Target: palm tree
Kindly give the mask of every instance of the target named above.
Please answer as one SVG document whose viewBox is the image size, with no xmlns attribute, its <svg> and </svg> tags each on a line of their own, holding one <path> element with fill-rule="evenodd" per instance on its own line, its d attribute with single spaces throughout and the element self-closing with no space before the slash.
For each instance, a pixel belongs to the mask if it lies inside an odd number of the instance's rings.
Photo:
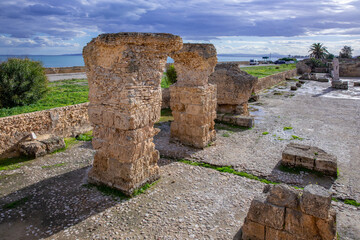
<svg viewBox="0 0 360 240">
<path fill-rule="evenodd" d="M 311 57 L 318 59 L 324 59 L 329 53 L 326 47 L 321 43 L 313 43 L 310 48 L 309 52 Z"/>
</svg>

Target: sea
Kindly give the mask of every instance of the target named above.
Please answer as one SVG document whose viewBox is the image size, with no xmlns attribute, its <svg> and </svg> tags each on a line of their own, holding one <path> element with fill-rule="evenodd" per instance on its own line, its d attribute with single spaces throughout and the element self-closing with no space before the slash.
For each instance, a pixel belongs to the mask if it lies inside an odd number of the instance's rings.
<svg viewBox="0 0 360 240">
<path fill-rule="evenodd" d="M 10 58 L 28 58 L 33 60 L 42 62 L 43 66 L 48 68 L 49 67 L 67 67 L 80 66 L 84 66 L 84 62 L 83 58 L 81 54 L 76 54 L 74 55 L 0 55 L 0 62 L 5 61 Z M 262 60 L 262 56 L 263 55 L 232 55 L 218 54 L 218 62 L 237 61 L 248 61 L 252 59 Z M 277 55 L 279 56 L 273 56 L 268 59 L 274 61 L 280 58 L 286 56 Z M 168 58 L 168 62 L 173 62 L 171 58 Z M 267 53 L 263 56 L 269 56 Z"/>
</svg>

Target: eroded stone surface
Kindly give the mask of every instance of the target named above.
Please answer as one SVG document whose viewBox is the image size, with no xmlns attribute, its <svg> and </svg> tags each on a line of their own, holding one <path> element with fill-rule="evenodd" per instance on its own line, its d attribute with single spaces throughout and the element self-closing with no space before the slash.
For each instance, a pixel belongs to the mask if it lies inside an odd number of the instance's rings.
<svg viewBox="0 0 360 240">
<path fill-rule="evenodd" d="M 320 186 L 314 185 L 308 185 L 304 190 L 303 194 L 285 185 L 273 186 L 269 189 L 266 187 L 263 195 L 255 198 L 252 202 L 249 211 L 242 228 L 242 239 L 263 239 L 267 240 L 280 239 L 308 239 L 333 240 L 336 235 L 336 214 L 331 207 L 331 195 L 327 190 Z M 301 198 L 300 209 L 298 206 L 298 198 L 301 194 Z M 265 227 L 265 238 L 262 234 Z"/>
<path fill-rule="evenodd" d="M 208 83 L 208 77 L 214 70 L 217 60 L 215 47 L 211 44 L 184 44 L 183 48 L 179 51 L 172 54 L 171 56 L 174 60 L 174 65 L 177 72 L 177 83 L 170 86 L 170 91 L 171 101 L 170 103 L 174 120 L 171 125 L 171 135 L 172 139 L 177 140 L 183 143 L 198 148 L 203 148 L 216 139 L 216 133 L 214 129 L 216 114 L 216 86 Z"/>
<path fill-rule="evenodd" d="M 333 176 L 337 176 L 337 160 L 336 156 L 327 153 L 323 150 L 319 148 L 301 144 L 291 143 L 287 145 L 282 154 L 282 159 L 281 164 L 292 167 L 303 167 L 309 169 L 314 170 L 328 174 Z"/>
<path fill-rule="evenodd" d="M 159 177 L 159 170 L 157 164 L 159 153 L 154 147 L 153 138 L 158 132 L 153 126 L 155 122 L 159 120 L 162 100 L 160 82 L 169 52 L 180 50 L 182 43 L 181 37 L 168 34 L 132 33 L 117 33 L 115 34 L 103 34 L 94 39 L 84 47 L 83 53 L 89 84 L 89 118 L 94 127 L 93 136 L 94 134 L 93 145 L 96 150 L 93 167 L 89 174 L 90 181 L 108 185 L 121 190 L 127 194 L 131 194 L 134 190 L 147 182 L 153 181 Z"/>
<path fill-rule="evenodd" d="M 214 73 L 211 74 L 209 78 L 209 82 L 217 85 L 217 101 L 218 107 L 217 111 L 223 113 L 228 113 L 245 115 L 249 115 L 247 103 L 250 97 L 259 78 L 253 76 L 249 74 L 244 71 L 240 70 L 239 64 L 230 62 L 226 62 L 224 63 L 219 63 L 216 65 Z"/>
</svg>

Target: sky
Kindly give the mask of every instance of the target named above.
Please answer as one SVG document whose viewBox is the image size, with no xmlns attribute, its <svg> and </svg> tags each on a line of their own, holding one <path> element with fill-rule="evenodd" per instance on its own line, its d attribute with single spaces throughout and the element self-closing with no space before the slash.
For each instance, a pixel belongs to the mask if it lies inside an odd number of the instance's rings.
<svg viewBox="0 0 360 240">
<path fill-rule="evenodd" d="M 317 42 L 323 43 L 331 53 L 337 55 L 344 45 L 351 46 L 354 50 L 353 55 L 360 55 L 360 0 L 216 0 L 185 0 L 181 1 L 153 0 L 0 0 L 0 55 L 41 55 L 72 54 L 81 53 L 84 46 L 93 38 L 102 33 L 129 32 L 164 32 L 179 35 L 187 42 L 213 43 L 217 50 L 218 54 L 261 54 L 274 53 L 286 55 L 307 55 L 311 44 Z"/>
</svg>

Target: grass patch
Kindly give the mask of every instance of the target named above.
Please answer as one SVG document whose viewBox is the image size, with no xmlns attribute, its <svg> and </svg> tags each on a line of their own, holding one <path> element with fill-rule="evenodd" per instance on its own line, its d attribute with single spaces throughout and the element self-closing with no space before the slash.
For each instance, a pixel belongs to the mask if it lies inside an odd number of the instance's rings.
<svg viewBox="0 0 360 240">
<path fill-rule="evenodd" d="M 60 164 L 48 165 L 47 165 L 40 167 L 44 169 L 53 168 L 60 167 L 65 165 L 67 163 L 58 163 Z"/>
<path fill-rule="evenodd" d="M 268 135 L 270 133 L 268 132 L 262 132 L 262 135 Z"/>
<path fill-rule="evenodd" d="M 26 156 L 21 156 L 19 157 L 3 159 L 0 160 L 0 171 L 7 170 L 12 170 L 20 168 L 23 164 L 23 163 L 34 159 Z"/>
<path fill-rule="evenodd" d="M 294 129 L 291 127 L 284 127 L 283 130 L 285 131 Z"/>
<path fill-rule="evenodd" d="M 231 132 L 233 132 L 237 130 L 244 130 L 242 131 L 253 129 L 248 127 L 239 126 L 224 122 L 215 120 L 215 129 L 218 130 L 227 130 Z"/>
<path fill-rule="evenodd" d="M 298 140 L 302 141 L 304 138 L 299 137 L 295 135 L 291 135 L 291 139 L 289 140 Z"/>
<path fill-rule="evenodd" d="M 221 135 L 224 137 L 230 137 L 230 133 L 226 132 Z"/>
<path fill-rule="evenodd" d="M 300 174 L 300 172 L 306 172 L 314 174 L 318 176 L 319 177 L 323 177 L 324 175 L 323 173 L 313 170 L 302 167 L 289 167 L 281 165 L 280 164 L 279 169 L 280 171 L 289 173 L 294 174 Z"/>
<path fill-rule="evenodd" d="M 182 159 L 178 161 L 180 162 L 194 166 L 198 166 L 212 169 L 217 170 L 215 171 L 230 173 L 239 176 L 255 180 L 268 184 L 280 184 L 276 182 L 275 182 L 262 178 L 260 178 L 254 175 L 241 171 L 242 172 L 237 171 L 230 166 L 223 166 L 221 167 L 213 165 L 207 163 L 195 162 L 188 160 L 187 160 Z"/>
<path fill-rule="evenodd" d="M 263 66 L 245 67 L 240 69 L 243 70 L 248 73 L 256 77 L 261 78 L 274 74 L 294 69 L 296 68 L 296 64 L 281 64 L 283 65 L 273 66 Z"/>
<path fill-rule="evenodd" d="M 86 79 L 74 79 L 72 80 L 66 80 L 53 82 L 49 82 L 49 92 L 41 99 L 36 103 L 25 106 L 21 106 L 10 108 L 0 108 L 0 117 L 4 117 L 14 115 L 38 111 L 45 110 L 57 107 L 61 107 L 71 105 L 88 102 L 88 83 Z"/>
<path fill-rule="evenodd" d="M 161 109 L 161 115 L 160 119 L 157 123 L 165 122 L 169 121 L 173 121 L 174 119 L 173 115 L 172 117 L 172 112 L 170 108 L 165 108 L 167 109 Z"/>
<path fill-rule="evenodd" d="M 345 199 L 344 202 L 346 204 L 351 205 L 356 207 L 360 207 L 360 203 L 353 199 Z"/>
<path fill-rule="evenodd" d="M 28 196 L 23 198 L 22 198 L 18 200 L 12 202 L 4 205 L 4 208 L 7 209 L 12 209 L 22 205 L 26 203 L 30 198 Z"/>
<path fill-rule="evenodd" d="M 92 133 L 93 135 L 93 131 L 89 131 L 89 132 L 84 133 L 77 136 L 76 135 L 76 140 L 81 141 L 91 141 L 93 138 Z"/>
</svg>

